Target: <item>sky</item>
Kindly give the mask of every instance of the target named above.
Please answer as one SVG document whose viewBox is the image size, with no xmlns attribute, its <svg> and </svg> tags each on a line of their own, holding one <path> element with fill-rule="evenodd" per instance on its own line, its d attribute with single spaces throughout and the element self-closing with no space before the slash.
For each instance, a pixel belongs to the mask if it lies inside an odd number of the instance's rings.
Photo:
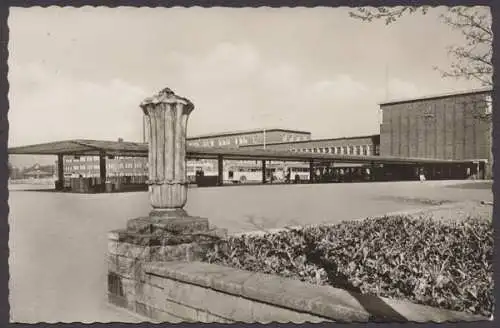
<svg viewBox="0 0 500 328">
<path fill-rule="evenodd" d="M 446 46 L 464 43 L 463 36 L 438 20 L 445 7 L 434 8 L 426 15 L 407 16 L 388 26 L 381 22 L 363 22 L 349 17 L 350 8 L 242 8 L 113 8 L 97 7 L 69 8 L 50 7 L 46 8 L 11 8 L 9 20 L 9 103 L 9 146 L 13 146 L 76 138 L 137 141 L 142 140 L 142 112 L 138 106 L 141 101 L 167 86 L 196 105 L 188 124 L 188 135 L 247 129 L 276 127 L 311 131 L 313 138 L 329 138 L 379 133 L 378 103 L 390 99 L 409 98 L 476 88 L 481 86 L 472 81 L 445 79 L 433 67 L 448 68 L 451 62 Z"/>
</svg>

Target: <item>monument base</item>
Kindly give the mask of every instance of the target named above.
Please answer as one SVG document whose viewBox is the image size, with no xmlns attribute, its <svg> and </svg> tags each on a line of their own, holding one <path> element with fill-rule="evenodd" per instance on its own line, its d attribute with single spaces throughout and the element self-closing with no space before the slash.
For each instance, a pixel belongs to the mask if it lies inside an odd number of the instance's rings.
<svg viewBox="0 0 500 328">
<path fill-rule="evenodd" d="M 189 216 L 183 209 L 169 211 L 163 211 L 153 210 L 149 216 L 131 219 L 127 223 L 126 229 L 112 231 L 108 235 L 108 291 L 109 301 L 116 305 L 136 311 L 137 296 L 144 285 L 144 279 L 143 264 L 150 262 L 191 261 L 202 260 L 209 248 L 227 235 L 227 230 L 223 229 L 211 228 L 207 218 Z"/>
<path fill-rule="evenodd" d="M 185 234 L 202 233 L 207 231 L 210 229 L 208 219 L 199 217 L 189 216 L 186 211 L 179 209 L 173 210 L 155 210 L 151 211 L 148 217 L 143 217 L 132 219 L 127 222 L 127 231 L 136 233 L 157 234 Z"/>
</svg>

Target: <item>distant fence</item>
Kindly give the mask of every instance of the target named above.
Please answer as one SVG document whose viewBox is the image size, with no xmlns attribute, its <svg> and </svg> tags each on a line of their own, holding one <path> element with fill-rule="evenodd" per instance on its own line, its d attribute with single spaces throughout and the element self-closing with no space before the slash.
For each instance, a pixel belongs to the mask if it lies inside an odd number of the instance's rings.
<svg viewBox="0 0 500 328">
<path fill-rule="evenodd" d="M 25 179 L 9 179 L 9 184 L 22 184 L 41 185 L 51 185 L 55 184 L 56 179 L 52 178 L 43 178 L 35 179 L 37 178 Z"/>
</svg>

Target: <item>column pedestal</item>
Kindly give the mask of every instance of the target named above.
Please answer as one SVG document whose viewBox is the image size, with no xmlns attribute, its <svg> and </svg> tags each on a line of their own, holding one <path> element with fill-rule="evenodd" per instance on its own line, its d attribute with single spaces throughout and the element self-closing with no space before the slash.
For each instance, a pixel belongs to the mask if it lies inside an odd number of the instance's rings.
<svg viewBox="0 0 500 328">
<path fill-rule="evenodd" d="M 156 261 L 164 262 L 173 261 L 193 261 L 203 259 L 207 249 L 227 235 L 227 230 L 210 227 L 208 219 L 189 215 L 183 208 L 187 200 L 186 155 L 186 132 L 188 116 L 194 107 L 190 101 L 174 94 L 170 89 L 166 88 L 153 97 L 146 99 L 141 105 L 147 120 L 149 135 L 149 151 L 148 160 L 150 201 L 152 209 L 148 216 L 131 219 L 127 223 L 126 229 L 111 231 L 108 236 L 108 298 L 111 303 L 137 312 L 141 305 L 140 291 L 145 285 L 142 267 L 145 262 Z"/>
</svg>

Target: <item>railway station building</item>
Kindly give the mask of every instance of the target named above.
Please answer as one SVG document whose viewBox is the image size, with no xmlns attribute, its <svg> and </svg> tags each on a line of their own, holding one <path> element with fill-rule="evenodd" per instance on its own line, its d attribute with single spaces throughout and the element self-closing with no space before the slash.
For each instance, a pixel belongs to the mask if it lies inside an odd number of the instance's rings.
<svg viewBox="0 0 500 328">
<path fill-rule="evenodd" d="M 487 88 L 464 92 L 444 94 L 414 99 L 406 99 L 380 103 L 380 109 L 382 118 L 380 129 L 380 156 L 387 156 L 461 160 L 482 159 L 487 160 L 484 170 L 487 177 L 492 178 L 492 109 L 491 88 Z"/>
<path fill-rule="evenodd" d="M 321 139 L 313 139 L 311 132 L 280 128 L 225 132 L 187 137 L 187 145 L 193 149 L 211 149 L 222 154 L 226 151 L 235 150 L 247 151 L 262 150 L 290 153 L 313 158 L 317 155 L 337 155 L 336 164 L 347 162 L 337 157 L 376 157 L 421 160 L 441 160 L 444 164 L 440 167 L 431 161 L 428 167 L 404 166 L 387 162 L 385 171 L 392 174 L 398 170 L 406 170 L 398 173 L 390 179 L 412 179 L 419 174 L 414 169 L 422 170 L 431 179 L 445 179 L 453 176 L 461 178 L 475 177 L 482 178 L 492 178 L 492 114 L 491 89 L 479 89 L 418 98 L 389 101 L 379 104 L 380 118 L 380 134 Z M 106 155 L 105 162 L 98 156 L 84 156 L 68 154 L 61 156 L 65 178 L 73 177 L 100 177 L 105 169 L 107 179 L 127 180 L 124 183 L 143 184 L 148 178 L 147 155 L 136 156 Z M 443 161 L 463 161 L 465 166 L 454 168 Z M 370 166 L 370 161 L 352 161 L 353 167 Z M 146 146 L 148 130 L 144 130 L 144 139 L 142 143 L 128 143 Z M 122 139 L 117 140 L 118 149 L 121 142 L 127 147 Z M 250 157 L 245 155 L 247 159 L 241 161 L 248 162 Z M 260 161 L 254 160 L 255 165 L 259 165 Z M 61 167 L 56 161 L 56 167 Z"/>
</svg>

